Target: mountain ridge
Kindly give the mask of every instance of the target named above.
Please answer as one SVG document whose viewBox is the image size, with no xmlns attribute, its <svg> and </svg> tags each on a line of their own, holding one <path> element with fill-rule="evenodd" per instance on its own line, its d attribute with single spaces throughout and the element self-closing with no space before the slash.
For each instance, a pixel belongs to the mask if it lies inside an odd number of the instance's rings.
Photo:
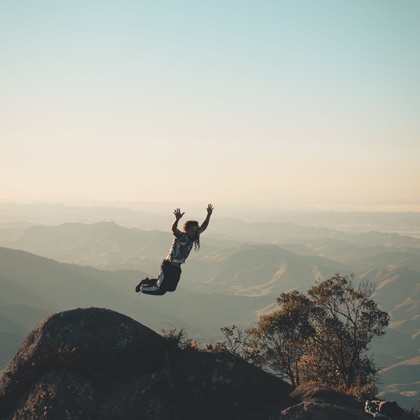
<svg viewBox="0 0 420 420">
<path fill-rule="evenodd" d="M 18 282 L 14 276 L 5 276 L 7 264 L 11 262 L 10 254 L 0 261 L 6 261 L 0 274 L 3 294 L 0 298 L 0 304 L 11 302 L 20 303 L 24 296 L 29 306 L 33 299 L 38 300 L 40 307 L 55 311 L 93 305 L 119 310 L 156 328 L 185 327 L 194 335 L 198 334 L 202 340 L 220 333 L 220 328 L 231 323 L 246 327 L 260 316 L 276 308 L 276 297 L 283 291 L 295 288 L 305 292 L 316 280 L 327 278 L 337 273 L 348 274 L 352 272 L 373 281 L 376 285 L 375 296 L 392 314 L 391 326 L 408 337 L 404 342 L 410 351 L 406 356 L 414 357 L 412 349 L 416 342 L 413 337 L 418 337 L 418 290 L 406 287 L 415 284 L 420 275 L 417 271 L 405 266 L 407 260 L 400 259 L 403 251 L 392 252 L 393 246 L 390 241 L 387 247 L 369 248 L 373 255 L 377 249 L 385 250 L 384 259 L 387 263 L 354 270 L 357 264 L 342 264 L 335 254 L 334 246 L 337 242 L 330 239 L 308 240 L 307 245 L 317 255 L 299 255 L 285 248 L 293 245 L 259 243 L 233 244 L 229 241 L 222 241 L 206 235 L 200 253 L 192 253 L 182 275 L 182 280 L 176 293 L 157 299 L 135 296 L 133 286 L 146 275 L 155 276 L 161 259 L 166 255 L 171 237 L 170 233 L 155 231 L 149 233 L 136 229 L 120 228 L 116 223 L 96 225 L 97 235 L 91 236 L 92 244 L 100 238 L 101 228 L 113 232 L 144 236 L 140 248 L 135 241 L 129 240 L 135 247 L 129 253 L 125 245 L 119 250 L 106 242 L 102 244 L 105 253 L 99 253 L 96 266 L 74 265 L 74 257 L 64 264 L 51 258 L 43 260 L 22 273 L 25 263 L 18 258 L 13 261 Z M 398 343 L 403 342 L 402 336 L 397 339 L 395 351 L 380 355 L 380 360 L 386 360 L 387 367 L 398 362 Z M 404 244 L 404 238 L 399 235 L 390 236 L 399 250 Z M 58 306 L 54 304 L 62 299 L 57 286 L 64 287 L 63 296 L 69 304 Z M 363 261 L 363 245 L 349 250 L 349 256 L 356 249 L 362 252 L 354 261 Z M 373 234 L 373 241 L 380 241 L 389 237 Z M 217 261 L 217 255 L 231 256 L 231 260 Z M 74 249 L 74 243 L 69 241 L 63 252 Z M 45 267 L 41 267 L 47 260 L 56 262 Z M 342 247 L 338 255 L 345 250 L 345 242 L 339 241 Z M 83 249 L 75 261 L 86 256 Z M 148 242 L 153 236 L 156 242 L 153 246 Z M 60 247 L 53 244 L 54 252 L 60 251 Z M 138 259 L 140 254 L 140 263 L 134 263 L 132 258 Z M 89 250 L 95 253 L 95 247 L 88 245 Z M 47 287 L 45 279 L 52 274 Z M 24 260 L 35 262 L 34 256 Z M 119 269 L 104 271 L 103 267 Z M 408 247 L 411 254 L 416 249 Z M 111 262 L 116 257 L 119 263 Z"/>
</svg>

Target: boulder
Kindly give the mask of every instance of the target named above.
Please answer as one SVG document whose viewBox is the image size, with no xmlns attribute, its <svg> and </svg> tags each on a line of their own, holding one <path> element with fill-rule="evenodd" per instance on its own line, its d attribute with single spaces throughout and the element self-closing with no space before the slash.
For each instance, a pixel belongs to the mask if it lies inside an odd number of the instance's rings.
<svg viewBox="0 0 420 420">
<path fill-rule="evenodd" d="M 13 360 L 0 378 L 0 419 L 93 419 L 199 419 L 265 418 L 291 391 L 290 385 L 228 353 L 218 353 L 188 349 L 181 350 L 168 340 L 141 324 L 126 316 L 110 310 L 97 308 L 87 308 L 68 311 L 52 315 L 39 323 L 22 344 Z"/>
</svg>

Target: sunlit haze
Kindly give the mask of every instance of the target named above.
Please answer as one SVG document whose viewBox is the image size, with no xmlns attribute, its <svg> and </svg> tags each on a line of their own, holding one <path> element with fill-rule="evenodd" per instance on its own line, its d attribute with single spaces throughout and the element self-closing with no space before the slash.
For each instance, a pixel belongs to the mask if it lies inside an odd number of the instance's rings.
<svg viewBox="0 0 420 420">
<path fill-rule="evenodd" d="M 68 2 L 3 0 L 0 5 L 1 66 L 0 125 L 1 199 L 14 201 L 159 202 L 196 203 L 238 206 L 330 206 L 381 207 L 389 209 L 420 209 L 420 1 L 358 0 L 210 1 L 74 1 Z"/>
</svg>

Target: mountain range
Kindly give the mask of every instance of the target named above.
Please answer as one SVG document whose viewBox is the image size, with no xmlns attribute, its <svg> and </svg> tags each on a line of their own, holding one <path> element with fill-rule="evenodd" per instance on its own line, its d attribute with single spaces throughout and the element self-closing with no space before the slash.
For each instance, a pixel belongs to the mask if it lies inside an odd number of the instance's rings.
<svg viewBox="0 0 420 420">
<path fill-rule="evenodd" d="M 389 395 L 406 406 L 417 406 L 420 393 L 419 382 L 406 375 L 406 366 L 419 366 L 419 345 L 420 240 L 414 237 L 382 232 L 353 233 L 326 228 L 307 227 L 286 223 L 264 223 L 238 222 L 236 231 L 231 224 L 223 235 L 216 235 L 210 230 L 202 236 L 201 251 L 192 253 L 183 269 L 182 279 L 176 292 L 162 297 L 136 296 L 134 287 L 142 277 L 156 275 L 161 260 L 165 257 L 172 239 L 169 232 L 125 227 L 113 222 L 67 223 L 55 226 L 17 224 L 0 228 L 0 279 L 2 290 L 0 298 L 0 368 L 4 368 L 27 333 L 47 314 L 74 308 L 96 306 L 112 309 L 130 316 L 158 332 L 172 327 L 183 328 L 201 343 L 223 339 L 219 328 L 234 324 L 244 327 L 257 323 L 259 316 L 276 308 L 276 299 L 281 292 L 296 288 L 304 292 L 317 281 L 326 279 L 335 274 L 355 274 L 355 279 L 366 278 L 376 285 L 374 297 L 391 315 L 391 323 L 385 338 L 373 345 L 375 360 L 383 369 L 383 398 Z M 245 242 L 246 233 L 252 239 Z"/>
</svg>

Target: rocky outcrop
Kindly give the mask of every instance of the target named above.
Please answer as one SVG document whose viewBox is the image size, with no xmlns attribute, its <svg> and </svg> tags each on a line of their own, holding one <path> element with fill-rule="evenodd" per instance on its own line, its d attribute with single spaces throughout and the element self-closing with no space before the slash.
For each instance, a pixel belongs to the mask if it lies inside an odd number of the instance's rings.
<svg viewBox="0 0 420 420">
<path fill-rule="evenodd" d="M 215 419 L 264 419 L 279 420 L 283 419 L 310 420 L 325 419 L 356 420 L 373 418 L 365 413 L 363 402 L 331 390 L 310 385 L 301 386 L 293 390 L 290 385 L 226 352 L 201 351 L 193 349 L 179 349 L 174 343 L 128 317 L 107 309 L 89 308 L 68 311 L 52 315 L 39 323 L 24 341 L 13 360 L 0 378 L 0 420 L 73 420 L 105 420 L 157 419 L 162 420 Z"/>
<path fill-rule="evenodd" d="M 263 418 L 289 394 L 291 386 L 227 353 L 217 353 L 189 350 L 180 350 L 164 338 L 143 325 L 121 314 L 106 309 L 90 308 L 73 310 L 53 315 L 40 322 L 25 340 L 12 361 L 0 379 L 0 413 L 1 419 L 152 419 L 202 419 Z"/>
<path fill-rule="evenodd" d="M 303 384 L 295 389 L 290 395 L 290 399 L 288 402 L 289 407 L 283 410 L 275 416 L 272 417 L 273 420 L 281 419 L 298 420 L 317 420 L 334 419 L 347 420 L 370 419 L 372 417 L 364 413 L 364 403 L 350 396 L 330 389 L 308 384 Z"/>
<path fill-rule="evenodd" d="M 270 418 L 270 420 L 336 420 L 364 420 L 372 419 L 373 415 L 366 413 L 365 408 L 365 403 L 349 395 L 330 389 L 311 384 L 304 384 L 299 386 L 291 392 L 289 400 L 284 402 L 288 407 L 284 409 L 279 409 Z M 388 411 L 388 416 L 384 417 L 384 420 L 395 420 L 399 419 L 410 420 L 415 420 L 419 419 L 413 414 L 407 413 L 402 414 L 403 410 L 399 406 L 398 415 L 395 415 Z M 388 402 L 384 404 L 397 405 Z"/>
</svg>

